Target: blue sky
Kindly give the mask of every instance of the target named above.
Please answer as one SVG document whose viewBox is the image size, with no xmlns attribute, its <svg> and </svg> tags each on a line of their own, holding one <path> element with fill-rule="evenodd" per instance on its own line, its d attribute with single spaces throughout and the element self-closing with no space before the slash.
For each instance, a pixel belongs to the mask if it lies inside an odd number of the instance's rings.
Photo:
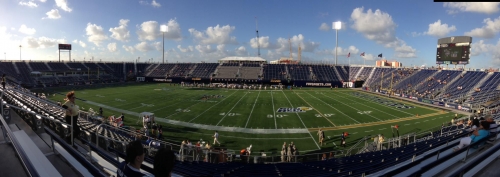
<svg viewBox="0 0 500 177">
<path fill-rule="evenodd" d="M 348 64 L 347 53 L 351 53 L 350 62 L 354 64 L 361 64 L 365 58 L 367 64 L 374 64 L 378 54 L 383 53 L 385 59 L 399 61 L 406 65 L 435 65 L 435 59 L 437 39 L 443 37 L 469 35 L 473 37 L 472 55 L 469 66 L 477 68 L 500 67 L 500 46 L 498 33 L 500 32 L 500 3 L 435 3 L 430 0 L 388 0 L 380 1 L 362 0 L 352 1 L 340 0 L 336 1 L 268 0 L 175 0 L 87 0 L 83 1 L 69 0 L 2 0 L 0 4 L 0 10 L 3 14 L 0 20 L 0 52 L 5 54 L 0 59 L 19 60 L 19 45 L 22 45 L 20 57 L 24 60 L 58 60 L 57 43 L 69 43 L 73 45 L 71 58 L 80 60 L 92 58 L 105 61 L 133 61 L 139 57 L 141 62 L 152 58 L 154 62 L 162 61 L 162 34 L 159 30 L 160 25 L 169 25 L 169 31 L 165 33 L 165 59 L 169 62 L 215 62 L 219 59 L 230 56 L 257 56 L 257 46 L 255 17 L 257 17 L 260 37 L 261 57 L 270 61 L 289 56 L 289 37 L 292 44 L 294 58 L 297 59 L 297 47 L 302 46 L 302 60 L 309 61 L 334 63 L 335 31 L 331 29 L 332 22 L 343 21 L 343 29 L 338 32 L 339 38 L 338 59 L 341 64 Z M 68 60 L 68 53 L 61 53 L 61 59 Z M 365 57 L 359 56 L 362 51 L 366 53 Z"/>
</svg>

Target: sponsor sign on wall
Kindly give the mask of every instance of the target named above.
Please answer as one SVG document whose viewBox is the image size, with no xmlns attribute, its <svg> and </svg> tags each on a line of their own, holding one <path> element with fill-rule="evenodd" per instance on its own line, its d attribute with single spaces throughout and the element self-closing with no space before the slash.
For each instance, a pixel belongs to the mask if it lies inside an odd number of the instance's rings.
<svg viewBox="0 0 500 177">
<path fill-rule="evenodd" d="M 310 86 L 321 87 L 328 87 L 332 86 L 331 83 L 308 83 L 310 82 L 306 83 L 306 86 Z"/>
<path fill-rule="evenodd" d="M 172 79 L 153 79 L 154 82 L 172 82 Z"/>
</svg>

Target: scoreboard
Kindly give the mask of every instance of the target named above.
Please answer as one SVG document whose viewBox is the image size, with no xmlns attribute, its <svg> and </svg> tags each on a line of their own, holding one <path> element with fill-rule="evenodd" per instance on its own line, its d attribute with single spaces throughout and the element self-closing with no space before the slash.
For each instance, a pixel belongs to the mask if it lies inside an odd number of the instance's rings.
<svg viewBox="0 0 500 177">
<path fill-rule="evenodd" d="M 450 37 L 439 39 L 438 42 L 436 56 L 436 64 L 469 64 L 471 48 L 472 38 L 467 36 L 458 36 L 454 37 Z"/>
<path fill-rule="evenodd" d="M 71 44 L 59 44 L 59 50 L 71 50 Z"/>
</svg>

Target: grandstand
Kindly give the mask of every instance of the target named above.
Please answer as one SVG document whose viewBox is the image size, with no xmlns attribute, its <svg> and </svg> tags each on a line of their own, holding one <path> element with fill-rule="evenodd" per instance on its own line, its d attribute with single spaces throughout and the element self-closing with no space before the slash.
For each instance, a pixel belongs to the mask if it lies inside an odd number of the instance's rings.
<svg viewBox="0 0 500 177">
<path fill-rule="evenodd" d="M 78 123 L 82 129 L 81 140 L 77 141 L 78 149 L 74 149 L 63 140 L 68 136 L 68 123 L 63 118 L 63 111 L 55 102 L 40 98 L 34 95 L 31 89 L 57 87 L 70 85 L 74 88 L 79 85 L 83 87 L 89 85 L 88 80 L 98 81 L 94 84 L 109 84 L 124 83 L 128 75 L 132 74 L 136 77 L 143 77 L 152 82 L 156 79 L 171 79 L 175 83 L 190 83 L 196 78 L 207 84 L 213 79 L 235 79 L 227 83 L 240 83 L 246 80 L 259 80 L 259 84 L 268 85 L 279 83 L 307 87 L 309 83 L 330 83 L 335 86 L 342 87 L 342 83 L 348 81 L 363 83 L 362 90 L 376 94 L 384 94 L 394 97 L 428 103 L 442 109 L 459 110 L 472 115 L 478 111 L 491 113 L 495 113 L 500 102 L 498 95 L 498 89 L 500 82 L 500 72 L 454 69 L 430 68 L 399 68 L 364 66 L 336 66 L 320 64 L 268 64 L 263 60 L 251 58 L 227 58 L 216 63 L 172 63 L 160 64 L 138 63 L 82 62 L 24 62 L 6 61 L 0 62 L 0 73 L 7 75 L 10 84 L 7 89 L 2 89 L 2 108 L 12 110 L 11 114 L 1 116 L 2 126 L 2 140 L 12 145 L 1 144 L 5 158 L 0 161 L 3 165 L 0 169 L 11 172 L 5 176 L 105 176 L 116 175 L 117 164 L 124 160 L 126 144 L 144 134 L 142 130 L 113 127 L 106 120 L 90 111 L 82 111 Z M 176 140 L 170 139 L 158 140 L 159 146 L 146 143 L 147 138 L 143 138 L 147 153 L 142 170 L 146 175 L 151 175 L 154 154 L 160 146 L 175 150 L 178 159 L 174 171 L 174 176 L 384 176 L 453 176 L 461 174 L 480 174 L 479 169 L 485 170 L 484 162 L 499 161 L 488 157 L 498 157 L 500 145 L 497 141 L 486 143 L 480 140 L 459 151 L 452 150 L 459 143 L 460 138 L 469 135 L 467 125 L 436 125 L 437 129 L 419 134 L 406 134 L 396 138 L 390 138 L 378 149 L 379 144 L 373 142 L 374 135 L 365 137 L 344 151 L 335 153 L 334 157 L 321 160 L 322 153 L 293 155 L 289 163 L 282 162 L 280 154 L 255 155 L 245 158 L 237 152 L 225 149 L 203 149 L 199 151 L 182 147 Z M 26 88 L 14 89 L 18 83 Z M 500 115 L 493 114 L 498 122 Z"/>
</svg>

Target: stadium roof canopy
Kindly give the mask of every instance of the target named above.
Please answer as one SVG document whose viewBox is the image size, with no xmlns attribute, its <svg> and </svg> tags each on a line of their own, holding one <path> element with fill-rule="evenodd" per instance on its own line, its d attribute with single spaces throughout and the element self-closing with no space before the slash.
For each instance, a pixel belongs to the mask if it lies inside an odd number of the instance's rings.
<svg viewBox="0 0 500 177">
<path fill-rule="evenodd" d="M 262 62 L 266 62 L 266 60 L 260 57 L 225 57 L 225 58 L 218 60 L 221 61 L 249 61 Z"/>
</svg>

